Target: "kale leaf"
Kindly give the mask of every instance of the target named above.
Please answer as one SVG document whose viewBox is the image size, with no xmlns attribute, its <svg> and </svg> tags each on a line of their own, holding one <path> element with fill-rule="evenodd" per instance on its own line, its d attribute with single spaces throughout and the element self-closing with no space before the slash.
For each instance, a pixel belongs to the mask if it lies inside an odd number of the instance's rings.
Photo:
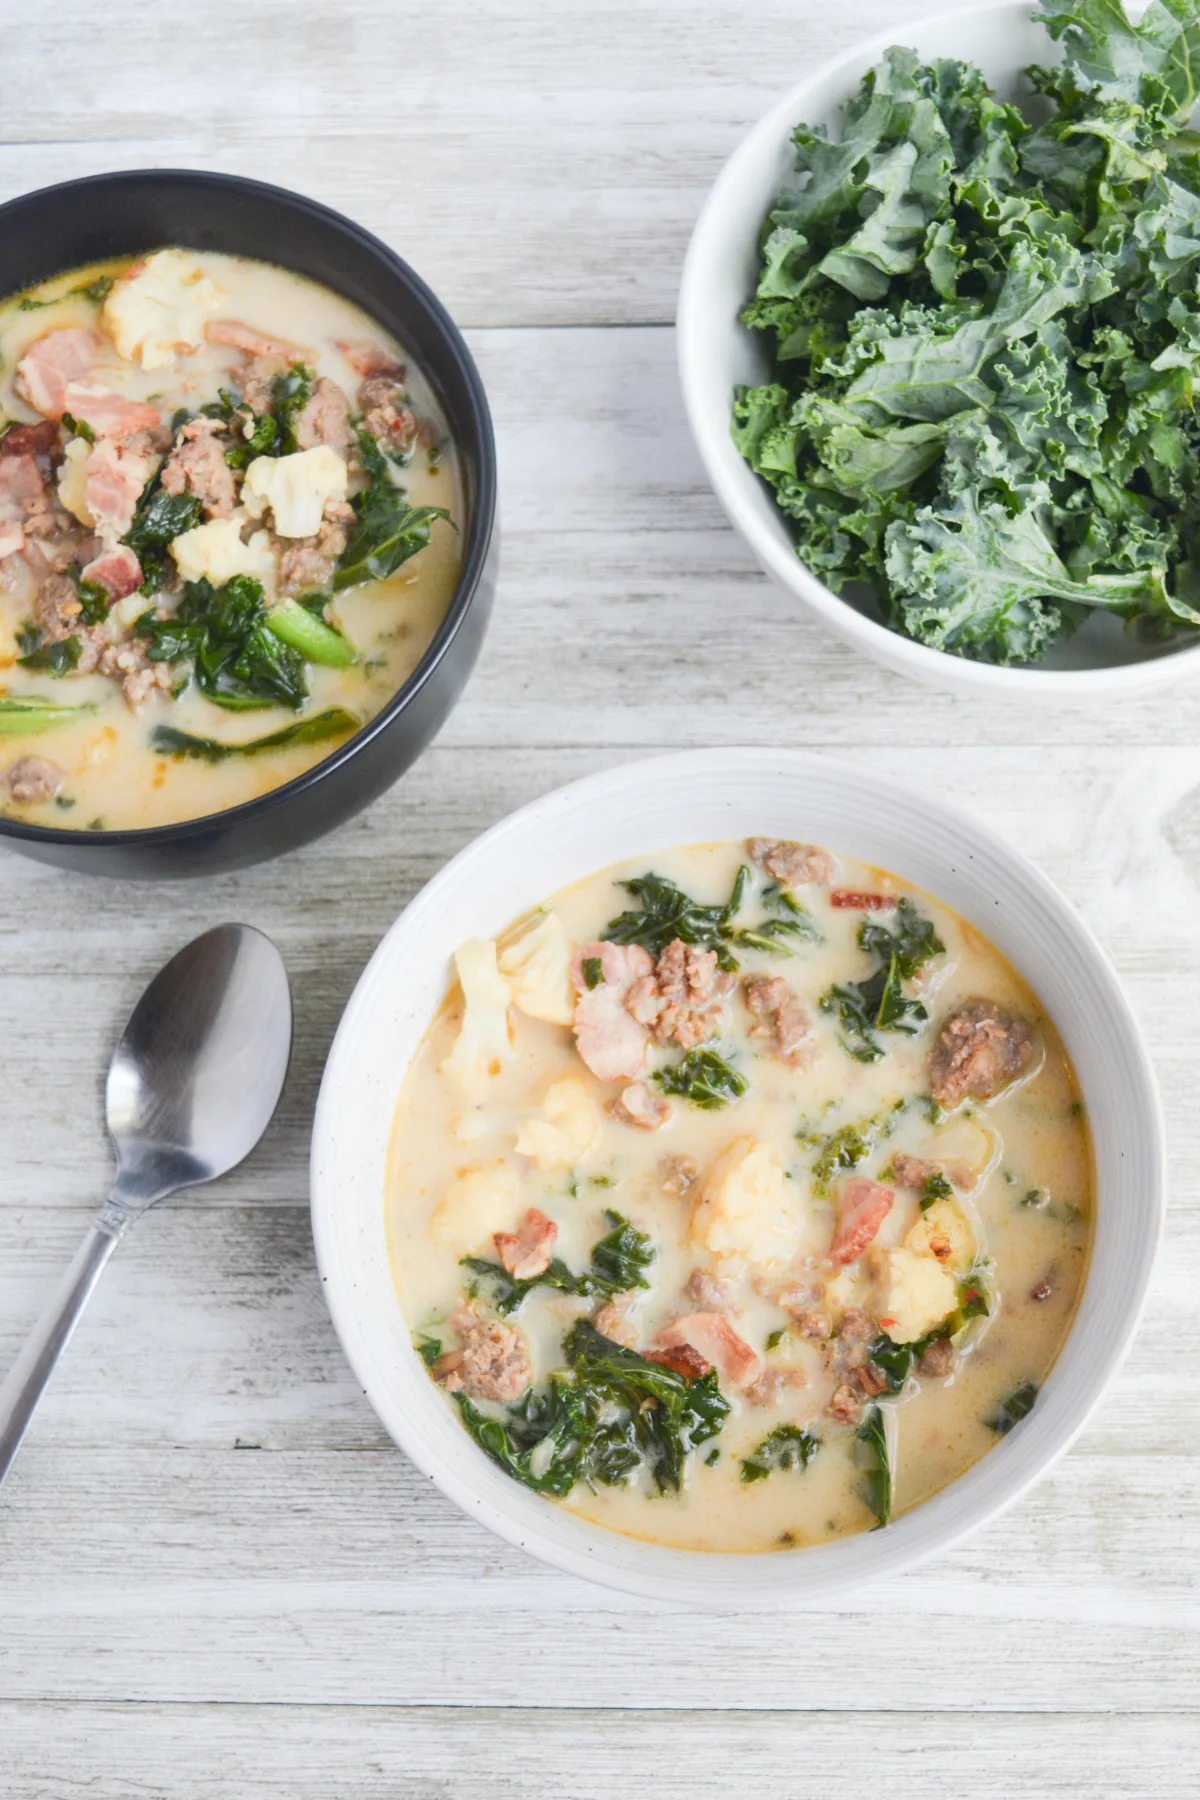
<svg viewBox="0 0 1200 1800">
<path fill-rule="evenodd" d="M 895 956 L 899 975 L 904 979 L 911 979 L 926 962 L 945 951 L 945 947 L 938 937 L 932 922 L 923 917 L 908 898 L 901 896 L 894 911 L 895 931 L 877 917 L 865 916 L 860 924 L 857 939 L 860 949 L 879 956 L 886 961 Z"/>
<path fill-rule="evenodd" d="M 690 1104 L 706 1110 L 715 1110 L 741 1097 L 747 1090 L 747 1080 L 715 1051 L 710 1049 L 696 1048 L 688 1050 L 678 1064 L 655 1071 L 653 1079 L 664 1093 L 684 1097 Z"/>
<path fill-rule="evenodd" d="M 162 616 L 150 611 L 137 618 L 135 629 L 145 642 L 151 662 L 189 663 L 197 686 L 206 697 L 222 707 L 235 710 L 258 709 L 281 703 L 299 711 L 308 696 L 303 657 L 268 630 L 262 584 L 249 576 L 237 576 L 217 589 L 206 580 L 186 584 L 176 611 Z"/>
<path fill-rule="evenodd" d="M 866 1472 L 865 1498 L 876 1519 L 876 1530 L 884 1527 L 891 1521 L 894 1493 L 893 1473 L 884 1408 L 876 1405 L 869 1409 L 856 1433 L 856 1437 L 864 1447 L 863 1458 Z"/>
<path fill-rule="evenodd" d="M 369 580 L 385 579 L 428 544 L 433 523 L 439 519 L 451 519 L 445 508 L 409 506 L 404 489 L 392 480 L 382 453 L 369 433 L 361 430 L 358 434 L 364 468 L 370 477 L 370 485 L 352 500 L 356 518 L 333 580 L 335 591 Z"/>
<path fill-rule="evenodd" d="M 341 708 L 333 708 L 301 719 L 275 732 L 240 743 L 231 743 L 191 734 L 167 725 L 155 725 L 150 734 L 150 746 L 159 754 L 193 758 L 215 763 L 236 756 L 255 755 L 273 750 L 321 742 L 356 731 L 362 722 L 355 715 Z"/>
<path fill-rule="evenodd" d="M 510 1274 L 502 1265 L 481 1257 L 464 1257 L 460 1263 L 476 1277 L 476 1286 L 482 1284 L 493 1307 L 506 1317 L 518 1309 L 529 1292 L 538 1287 L 550 1287 L 568 1294 L 609 1300 L 618 1293 L 649 1287 L 645 1272 L 654 1262 L 656 1253 L 649 1237 L 616 1211 L 608 1208 L 604 1215 L 610 1231 L 593 1246 L 589 1267 L 576 1276 L 560 1258 L 553 1258 L 544 1273 L 522 1280 Z"/>
<path fill-rule="evenodd" d="M 139 499 L 130 528 L 122 540 L 138 557 L 143 577 L 141 591 L 149 597 L 161 589 L 168 567 L 167 546 L 172 539 L 199 524 L 201 516 L 201 501 L 192 493 L 170 494 L 160 486 L 160 469 L 149 479 Z"/>
<path fill-rule="evenodd" d="M 728 939 L 743 948 L 757 950 L 773 955 L 792 955 L 799 943 L 819 943 L 823 941 L 820 930 L 808 909 L 782 886 L 772 885 L 763 891 L 763 904 L 777 915 L 756 925 L 725 932 Z"/>
<path fill-rule="evenodd" d="M 42 630 L 35 626 L 27 626 L 17 632 L 17 643 L 21 653 L 16 660 L 23 667 L 44 671 L 57 678 L 70 674 L 78 665 L 83 651 L 80 639 L 73 635 L 48 645 L 44 643 Z"/>
<path fill-rule="evenodd" d="M 1006 1435 L 1031 1412 L 1038 1396 L 1038 1386 L 1029 1381 L 1021 1384 L 1000 1402 L 995 1412 L 983 1420 L 986 1426 L 999 1435 Z"/>
<path fill-rule="evenodd" d="M 721 968 L 735 971 L 739 965 L 727 947 L 727 940 L 734 935 L 732 922 L 741 907 L 750 876 L 744 864 L 737 873 L 729 899 L 722 905 L 707 906 L 699 904 L 667 878 L 651 873 L 620 883 L 641 902 L 640 910 L 627 910 L 609 923 L 603 935 L 609 941 L 624 945 L 637 943 L 656 958 L 676 939 L 690 946 L 715 951 Z"/>
<path fill-rule="evenodd" d="M 766 1478 L 773 1471 L 783 1469 L 798 1469 L 803 1472 L 820 1447 L 821 1439 L 808 1428 L 785 1423 L 772 1430 L 753 1451 L 750 1457 L 741 1459 L 740 1479 L 745 1484 Z"/>
<path fill-rule="evenodd" d="M 875 1033 L 886 1029 L 912 1035 L 929 1016 L 922 1003 L 904 995 L 900 980 L 910 978 L 932 957 L 945 952 L 930 920 L 926 920 L 907 898 L 901 898 L 895 911 L 896 927 L 894 931 L 876 919 L 863 918 L 857 936 L 860 949 L 881 959 L 875 972 L 864 980 L 833 985 L 820 1002 L 822 1010 L 839 1018 L 843 1046 L 854 1059 L 866 1063 L 879 1060 L 885 1052 Z"/>
</svg>

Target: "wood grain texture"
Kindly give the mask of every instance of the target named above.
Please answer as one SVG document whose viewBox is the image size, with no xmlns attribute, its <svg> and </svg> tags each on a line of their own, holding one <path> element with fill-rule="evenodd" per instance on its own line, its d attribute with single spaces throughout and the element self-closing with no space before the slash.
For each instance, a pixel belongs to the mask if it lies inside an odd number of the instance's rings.
<svg viewBox="0 0 1200 1800">
<path fill-rule="evenodd" d="M 503 565 L 497 614 L 478 670 L 439 743 L 397 788 L 333 837 L 275 865 L 194 885 L 95 884 L 6 857 L 0 863 L 5 1076 L 0 1099 L 0 1368 L 13 1356 L 101 1192 L 108 1165 L 100 1092 L 110 1047 L 149 973 L 184 940 L 223 918 L 244 918 L 277 938 L 294 979 L 298 1042 L 282 1108 L 262 1145 L 239 1171 L 141 1221 L 107 1272 L 0 1500 L 0 1797 L 247 1797 L 574 1800 L 642 1791 L 648 1768 L 663 1800 L 724 1792 L 730 1771 L 762 1800 L 1000 1800 L 1000 1796 L 1190 1800 L 1200 1789 L 1200 1464 L 1195 1373 L 1200 1357 L 1200 1054 L 1193 1020 L 1200 983 L 1200 688 L 1080 713 L 983 704 L 925 692 L 866 665 L 766 583 L 715 507 L 682 418 L 669 325 L 687 232 L 722 159 L 783 86 L 854 39 L 927 13 L 935 0 L 845 0 L 843 5 L 455 0 L 419 13 L 385 0 L 334 10 L 292 0 L 220 0 L 176 11 L 68 0 L 43 21 L 0 0 L 6 55 L 0 198 L 79 173 L 165 164 L 227 169 L 289 184 L 350 212 L 407 254 L 466 324 L 494 406 L 502 467 Z M 328 1044 L 362 965 L 399 909 L 448 857 L 502 815 L 563 781 L 647 752 L 744 741 L 823 749 L 957 800 L 1014 840 L 1060 884 L 1116 962 L 1153 1052 L 1170 1122 L 1173 1205 L 1145 1322 L 1128 1363 L 1074 1451 L 1010 1514 L 929 1566 L 809 1617 L 679 1614 L 567 1580 L 491 1537 L 451 1506 L 392 1448 L 343 1360 L 322 1302 L 306 1213 L 308 1125 Z"/>
</svg>

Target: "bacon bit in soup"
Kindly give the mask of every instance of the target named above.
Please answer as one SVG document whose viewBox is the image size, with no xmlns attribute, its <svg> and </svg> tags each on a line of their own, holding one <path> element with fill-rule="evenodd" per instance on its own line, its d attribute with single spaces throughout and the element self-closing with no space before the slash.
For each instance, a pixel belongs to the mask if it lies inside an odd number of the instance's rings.
<svg viewBox="0 0 1200 1800">
<path fill-rule="evenodd" d="M 845 1266 L 855 1261 L 873 1240 L 891 1209 L 894 1199 L 894 1191 L 864 1177 L 855 1177 L 848 1182 L 840 1200 L 837 1219 L 829 1253 L 831 1262 Z"/>
<path fill-rule="evenodd" d="M 655 964 L 647 951 L 637 945 L 620 946 L 603 941 L 582 946 L 573 960 L 571 974 L 577 993 L 574 1022 L 577 1050 L 587 1066 L 601 1081 L 632 1080 L 642 1072 L 649 1035 L 647 1029 L 629 1012 L 625 1000 L 634 985 L 652 973 Z M 602 978 L 593 985 L 587 985 L 583 964 L 599 961 Z"/>
<path fill-rule="evenodd" d="M 274 358 L 289 366 L 309 360 L 311 353 L 285 340 L 275 338 L 241 322 L 227 319 L 215 319 L 206 324 L 206 337 L 210 343 L 232 346 L 253 357 Z"/>
<path fill-rule="evenodd" d="M 496 1232 L 494 1241 L 501 1263 L 506 1271 L 518 1280 L 530 1280 L 544 1273 L 549 1266 L 558 1233 L 557 1224 L 536 1208 L 530 1208 L 525 1214 L 515 1233 Z"/>
<path fill-rule="evenodd" d="M 667 1348 L 688 1345 L 717 1368 L 722 1382 L 740 1388 L 756 1380 L 762 1369 L 762 1359 L 737 1333 L 724 1313 L 706 1311 L 678 1319 L 661 1330 L 656 1341 L 657 1348 Z"/>
<path fill-rule="evenodd" d="M 400 383 L 406 378 L 407 369 L 404 363 L 395 359 L 391 353 L 375 342 L 336 340 L 336 344 L 354 371 L 362 377 L 387 376 Z"/>
<path fill-rule="evenodd" d="M 660 1349 L 651 1349 L 643 1352 L 644 1360 L 669 1369 L 689 1380 L 703 1379 L 710 1373 L 713 1365 L 687 1342 Z"/>
<path fill-rule="evenodd" d="M 103 340 L 92 330 L 72 327 L 53 331 L 36 340 L 27 349 L 17 366 L 16 385 L 18 393 L 36 411 L 51 419 L 60 419 L 67 406 L 67 386 L 91 370 L 103 350 Z"/>
<path fill-rule="evenodd" d="M 85 566 L 80 573 L 80 580 L 104 587 L 112 603 L 137 591 L 142 582 L 141 566 L 135 553 L 125 545 L 117 545 L 104 551 Z"/>
<path fill-rule="evenodd" d="M 862 910 L 875 912 L 894 909 L 897 904 L 897 896 L 890 894 L 850 890 L 835 890 L 829 895 L 831 905 L 836 908 Z"/>
</svg>

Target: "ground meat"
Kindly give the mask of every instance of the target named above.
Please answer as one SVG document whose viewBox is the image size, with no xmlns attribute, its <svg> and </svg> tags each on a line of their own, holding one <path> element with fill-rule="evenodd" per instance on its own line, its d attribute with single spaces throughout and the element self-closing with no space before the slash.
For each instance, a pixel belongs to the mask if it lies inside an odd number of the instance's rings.
<svg viewBox="0 0 1200 1800">
<path fill-rule="evenodd" d="M 683 1291 L 688 1298 L 702 1308 L 716 1309 L 728 1298 L 729 1284 L 705 1269 L 698 1267 L 691 1272 Z"/>
<path fill-rule="evenodd" d="M 713 1365 L 688 1343 L 681 1343 L 664 1348 L 647 1350 L 643 1353 L 645 1361 L 667 1368 L 689 1380 L 702 1379 L 710 1373 Z"/>
<path fill-rule="evenodd" d="M 892 1159 L 892 1169 L 896 1185 L 902 1188 L 914 1190 L 922 1189 L 926 1181 L 938 1173 L 937 1165 L 899 1151 Z"/>
<path fill-rule="evenodd" d="M 466 1321 L 460 1312 L 454 1316 L 465 1327 L 461 1358 L 454 1371 L 461 1383 L 462 1388 L 471 1398 L 504 1402 L 515 1402 L 529 1385 L 532 1378 L 532 1365 L 528 1346 L 522 1331 L 497 1319 L 483 1320 L 472 1317 Z"/>
<path fill-rule="evenodd" d="M 1036 1284 L 1031 1291 L 1030 1298 L 1036 1302 L 1043 1302 L 1051 1296 L 1053 1290 L 1050 1281 L 1043 1280 Z"/>
<path fill-rule="evenodd" d="M 46 759 L 34 756 L 25 756 L 9 768 L 4 778 L 13 800 L 21 804 L 37 804 L 56 797 L 64 785 L 66 778 L 65 772 L 56 764 Z"/>
<path fill-rule="evenodd" d="M 828 885 L 836 872 L 836 864 L 828 852 L 818 847 L 782 840 L 752 838 L 747 841 L 747 851 L 753 861 L 786 887 L 813 884 Z"/>
<path fill-rule="evenodd" d="M 592 1321 L 595 1329 L 608 1339 L 626 1348 L 635 1349 L 638 1341 L 638 1331 L 636 1325 L 626 1317 L 621 1301 L 609 1301 L 599 1308 Z"/>
<path fill-rule="evenodd" d="M 279 588 L 282 596 L 324 591 L 329 587 L 334 569 L 348 542 L 350 522 L 354 519 L 353 509 L 345 502 L 329 502 L 326 507 L 320 530 L 314 537 L 280 540 Z"/>
<path fill-rule="evenodd" d="M 802 1337 L 819 1341 L 828 1339 L 832 1334 L 832 1325 L 828 1315 L 816 1308 L 808 1307 L 793 1313 L 796 1329 Z"/>
<path fill-rule="evenodd" d="M 139 712 L 143 703 L 154 692 L 169 692 L 172 685 L 172 670 L 167 662 L 153 662 L 148 658 L 146 646 L 141 639 L 129 638 L 119 644 L 109 644 L 101 650 L 95 665 L 100 673 L 119 682 L 126 702 L 133 712 Z"/>
<path fill-rule="evenodd" d="M 920 1376 L 939 1379 L 948 1376 L 955 1364 L 956 1356 L 954 1347 L 949 1338 L 939 1338 L 930 1343 L 918 1360 L 917 1371 Z"/>
<path fill-rule="evenodd" d="M 350 442 L 350 432 L 348 423 L 349 403 L 341 388 L 327 377 L 320 377 L 313 387 L 308 401 L 293 417 L 293 431 L 300 450 L 326 445 L 345 458 Z"/>
<path fill-rule="evenodd" d="M 660 1165 L 661 1186 L 664 1193 L 672 1197 L 683 1197 L 694 1184 L 699 1174 L 699 1168 L 694 1159 L 686 1154 L 665 1158 Z"/>
<path fill-rule="evenodd" d="M 891 1209 L 894 1199 L 894 1191 L 864 1177 L 855 1177 L 848 1182 L 841 1196 L 829 1257 L 835 1264 L 846 1266 L 855 1261 L 873 1240 Z"/>
<path fill-rule="evenodd" d="M 656 1130 L 665 1125 L 672 1115 L 672 1107 L 665 1097 L 657 1094 L 644 1083 L 639 1082 L 625 1088 L 617 1098 L 608 1103 L 608 1111 L 617 1121 L 647 1130 Z"/>
<path fill-rule="evenodd" d="M 837 1423 L 846 1424 L 858 1424 L 862 1417 L 863 1403 L 849 1384 L 841 1384 L 837 1388 L 826 1408 L 826 1415 Z"/>
<path fill-rule="evenodd" d="M 1034 1036 L 1029 1023 L 989 999 L 970 999 L 945 1021 L 930 1056 L 930 1093 L 936 1104 L 949 1111 L 965 1098 L 991 1099 L 1026 1070 L 1034 1057 Z"/>
<path fill-rule="evenodd" d="M 797 1367 L 770 1367 L 752 1384 L 744 1390 L 744 1398 L 752 1405 L 757 1406 L 775 1404 L 788 1392 L 804 1388 L 807 1384 L 807 1378 L 803 1370 Z"/>
<path fill-rule="evenodd" d="M 256 418 L 270 411 L 274 403 L 273 384 L 278 377 L 288 372 L 289 363 L 277 357 L 261 356 L 235 370 L 231 378 L 234 388 L 241 394 L 243 405 Z"/>
<path fill-rule="evenodd" d="M 4 542 L 3 555 L 21 549 L 27 533 L 42 537 L 53 529 L 53 509 L 42 468 L 34 455 L 10 453 L 0 459 L 0 529 Z"/>
<path fill-rule="evenodd" d="M 818 1052 L 812 1022 L 803 1004 L 783 978 L 752 974 L 743 980 L 743 997 L 748 1008 L 758 1022 L 750 1028 L 749 1036 L 768 1042 L 777 1058 L 794 1067 L 803 1068 L 810 1067 Z"/>
<path fill-rule="evenodd" d="M 848 1308 L 839 1323 L 837 1333 L 838 1340 L 844 1344 L 871 1342 L 878 1334 L 875 1321 L 863 1310 L 856 1308 Z"/>
<path fill-rule="evenodd" d="M 443 1354 L 432 1363 L 430 1372 L 435 1380 L 445 1387 L 449 1393 L 461 1392 L 464 1386 L 461 1371 L 464 1355 L 463 1350 L 453 1350 Z"/>
<path fill-rule="evenodd" d="M 34 606 L 35 620 L 42 633 L 42 643 L 49 645 L 64 641 L 75 630 L 81 610 L 81 602 L 74 584 L 68 575 L 50 572 L 42 580 Z"/>
<path fill-rule="evenodd" d="M 869 1362 L 855 1367 L 851 1376 L 851 1385 L 859 1392 L 868 1397 L 873 1398 L 887 1390 L 891 1384 L 888 1375 L 874 1363 Z"/>
<path fill-rule="evenodd" d="M 558 1233 L 558 1226 L 537 1208 L 529 1208 L 515 1233 L 498 1232 L 493 1235 L 496 1249 L 505 1270 L 518 1280 L 529 1280 L 543 1274 L 549 1266 Z"/>
<path fill-rule="evenodd" d="M 358 405 L 362 415 L 362 426 L 382 447 L 400 455 L 407 455 L 415 443 L 419 432 L 416 417 L 406 402 L 407 398 L 402 387 L 395 381 L 382 374 L 368 377 L 361 385 L 358 394 Z"/>
<path fill-rule="evenodd" d="M 34 459 L 45 478 L 49 477 L 61 463 L 63 455 L 62 433 L 56 420 L 46 419 L 34 424 L 12 425 L 0 438 L 0 459 L 19 456 L 29 456 Z"/>
<path fill-rule="evenodd" d="M 633 983 L 626 997 L 626 1010 L 640 1023 L 653 1030 L 658 1043 L 675 1044 L 686 1050 L 703 1044 L 722 1030 L 726 1022 L 726 999 L 735 981 L 732 974 L 719 970 L 716 952 L 699 949 L 675 938 L 660 954 L 653 973 Z"/>
<path fill-rule="evenodd" d="M 199 498 L 206 518 L 227 517 L 232 513 L 237 498 L 233 472 L 225 462 L 225 453 L 228 443 L 225 422 L 200 416 L 183 426 L 161 471 L 161 486 L 168 494 L 175 495 L 191 492 Z"/>
</svg>

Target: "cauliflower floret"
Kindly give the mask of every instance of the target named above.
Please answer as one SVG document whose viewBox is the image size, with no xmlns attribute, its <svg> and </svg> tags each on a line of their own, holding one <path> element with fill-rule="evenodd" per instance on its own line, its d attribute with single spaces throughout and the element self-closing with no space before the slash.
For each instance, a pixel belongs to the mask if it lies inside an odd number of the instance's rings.
<svg viewBox="0 0 1200 1800">
<path fill-rule="evenodd" d="M 500 952 L 499 969 L 509 979 L 514 1004 L 528 1016 L 563 1026 L 573 1024 L 575 997 L 569 966 L 576 947 L 558 916 L 551 911 L 537 914 Z"/>
<path fill-rule="evenodd" d="M 280 457 L 260 456 L 248 465 L 241 498 L 249 512 L 257 518 L 270 506 L 277 535 L 300 539 L 318 534 L 326 506 L 330 501 L 345 502 L 347 491 L 347 462 L 325 444 Z"/>
<path fill-rule="evenodd" d="M 928 1159 L 945 1167 L 955 1185 L 974 1191 L 988 1171 L 998 1152 L 998 1144 L 994 1133 L 974 1119 L 955 1119 L 935 1134 L 922 1154 L 927 1155 Z"/>
<path fill-rule="evenodd" d="M 168 248 L 152 255 L 116 280 L 103 306 L 101 322 L 113 340 L 120 356 L 149 370 L 170 366 L 176 350 L 190 351 L 204 342 L 206 321 L 220 309 L 225 294 L 186 253 Z"/>
<path fill-rule="evenodd" d="M 241 529 L 248 521 L 244 512 L 236 512 L 225 518 L 214 518 L 181 534 L 170 542 L 169 550 L 184 581 L 207 579 L 216 588 L 239 574 L 257 578 L 270 588 L 274 585 L 276 562 L 266 530 L 253 533 L 248 542 L 242 542 Z"/>
<path fill-rule="evenodd" d="M 465 1252 L 482 1245 L 495 1233 L 514 1230 L 523 1211 L 517 1175 L 505 1162 L 498 1160 L 490 1163 L 471 1165 L 460 1170 L 431 1215 L 429 1229 L 433 1240 Z"/>
<path fill-rule="evenodd" d="M 86 467 L 92 446 L 82 437 L 71 437 L 64 446 L 63 459 L 58 480 L 58 494 L 61 505 L 82 523 L 90 527 L 95 525 L 95 518 L 86 501 L 87 472 Z"/>
<path fill-rule="evenodd" d="M 904 1246 L 888 1253 L 882 1279 L 878 1315 L 889 1336 L 897 1343 L 908 1343 L 921 1338 L 938 1326 L 958 1305 L 958 1287 L 954 1275 L 933 1256 Z"/>
<path fill-rule="evenodd" d="M 550 1171 L 574 1166 L 594 1148 L 599 1135 L 599 1123 L 593 1103 L 583 1082 L 569 1075 L 550 1084 L 541 1103 L 539 1115 L 526 1120 L 515 1139 L 518 1153 L 532 1158 L 539 1170 Z"/>
<path fill-rule="evenodd" d="M 749 1135 L 736 1138 L 715 1160 L 704 1176 L 689 1226 L 693 1240 L 715 1255 L 736 1257 L 759 1267 L 768 1267 L 793 1255 L 804 1219 L 800 1199 L 794 1184 L 790 1184 L 781 1164 L 768 1147 Z"/>
<path fill-rule="evenodd" d="M 456 952 L 455 963 L 464 998 L 463 1022 L 453 1048 L 441 1065 L 441 1072 L 455 1083 L 464 1099 L 473 1102 L 482 1099 L 488 1081 L 497 1074 L 512 1052 L 512 1034 L 509 1018 L 510 988 L 498 971 L 495 942 L 490 940 L 471 940 Z"/>
<path fill-rule="evenodd" d="M 939 1263 L 956 1274 L 965 1274 L 974 1263 L 976 1248 L 972 1227 L 961 1207 L 951 1198 L 944 1198 L 936 1201 L 923 1213 L 905 1240 L 906 1247 L 922 1255 L 931 1256 Z"/>
</svg>

